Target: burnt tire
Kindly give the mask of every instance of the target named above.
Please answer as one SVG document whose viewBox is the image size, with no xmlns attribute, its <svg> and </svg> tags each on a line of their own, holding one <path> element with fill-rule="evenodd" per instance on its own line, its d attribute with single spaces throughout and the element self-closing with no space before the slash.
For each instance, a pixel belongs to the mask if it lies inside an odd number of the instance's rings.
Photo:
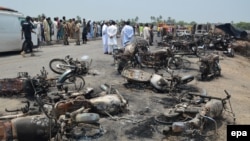
<svg viewBox="0 0 250 141">
<path fill-rule="evenodd" d="M 71 76 L 65 79 L 65 80 L 61 86 L 59 87 L 64 90 L 66 88 L 67 90 L 72 92 L 73 91 L 77 91 L 77 92 L 83 89 L 85 85 L 85 81 L 83 77 L 78 75 L 75 75 Z"/>
</svg>

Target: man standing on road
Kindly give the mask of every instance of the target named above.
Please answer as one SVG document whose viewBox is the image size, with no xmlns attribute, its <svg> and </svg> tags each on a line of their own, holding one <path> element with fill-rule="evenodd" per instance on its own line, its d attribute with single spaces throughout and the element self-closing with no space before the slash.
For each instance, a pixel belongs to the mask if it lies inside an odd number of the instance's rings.
<svg viewBox="0 0 250 141">
<path fill-rule="evenodd" d="M 117 47 L 117 36 L 116 38 L 117 32 L 117 28 L 115 24 L 116 24 L 115 21 L 111 21 L 110 23 L 111 25 L 107 28 L 108 40 L 108 52 L 111 56 L 113 52 L 113 49 Z"/>
<path fill-rule="evenodd" d="M 63 41 L 64 45 L 69 45 L 68 39 L 69 33 L 69 29 L 68 22 L 67 24 L 64 20 L 63 25 L 63 33 L 64 31 L 63 36 Z"/>
<path fill-rule="evenodd" d="M 82 28 L 83 28 L 82 31 L 82 43 L 85 44 L 87 43 L 87 33 L 88 31 L 85 19 L 83 19 Z"/>
<path fill-rule="evenodd" d="M 122 46 L 124 47 L 133 40 L 134 34 L 134 30 L 132 26 L 130 25 L 130 21 L 126 21 L 128 22 L 125 22 L 125 25 L 122 30 L 121 33 Z"/>
<path fill-rule="evenodd" d="M 47 45 L 50 45 L 50 29 L 49 24 L 44 15 L 43 17 L 42 15 L 43 23 L 42 22 L 44 30 L 45 40 Z"/>
<path fill-rule="evenodd" d="M 75 21 L 75 33 L 76 41 L 76 45 L 80 45 L 80 22 L 79 21 Z"/>
<path fill-rule="evenodd" d="M 23 33 L 25 37 L 24 45 L 25 44 L 22 52 L 21 53 L 22 56 L 25 57 L 25 52 L 26 54 L 27 50 L 30 50 L 31 54 L 31 56 L 34 56 L 33 49 L 32 51 L 33 45 L 31 38 L 32 36 L 31 37 L 31 32 L 35 33 L 36 34 L 33 30 L 33 25 L 30 23 L 31 17 L 27 16 L 26 19 L 27 20 L 22 23 L 22 34 L 21 38 L 23 39 Z"/>
<path fill-rule="evenodd" d="M 102 28 L 102 36 L 103 48 L 104 54 L 108 54 L 108 37 L 107 33 L 108 23 L 107 21 L 104 21 L 104 24 Z"/>
<path fill-rule="evenodd" d="M 150 30 L 148 24 L 149 23 L 146 23 L 143 29 L 143 34 L 144 38 L 148 43 L 149 45 L 150 34 Z"/>
</svg>

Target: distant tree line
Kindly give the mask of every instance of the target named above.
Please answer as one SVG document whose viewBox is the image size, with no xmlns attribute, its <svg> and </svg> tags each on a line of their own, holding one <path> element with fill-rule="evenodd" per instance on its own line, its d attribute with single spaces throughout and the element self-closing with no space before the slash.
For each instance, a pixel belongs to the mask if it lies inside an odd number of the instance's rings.
<svg viewBox="0 0 250 141">
<path fill-rule="evenodd" d="M 240 29 L 245 30 L 250 30 L 250 22 L 238 22 L 240 23 L 235 23 L 234 26 Z"/>
</svg>

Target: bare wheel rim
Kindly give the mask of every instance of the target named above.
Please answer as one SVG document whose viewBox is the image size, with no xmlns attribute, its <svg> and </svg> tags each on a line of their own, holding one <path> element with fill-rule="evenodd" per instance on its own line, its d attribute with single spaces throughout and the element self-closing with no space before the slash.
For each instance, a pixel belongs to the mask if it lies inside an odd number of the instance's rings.
<svg viewBox="0 0 250 141">
<path fill-rule="evenodd" d="M 83 77 L 76 75 L 77 76 L 72 76 L 67 78 L 64 83 L 63 86 L 63 88 L 67 88 L 69 92 L 70 91 L 78 91 L 82 90 L 85 85 L 85 81 Z"/>
<path fill-rule="evenodd" d="M 67 62 L 65 60 L 59 59 L 52 59 L 49 64 L 50 69 L 54 72 L 58 74 L 60 74 L 64 73 L 66 69 L 65 65 L 67 65 Z"/>
</svg>

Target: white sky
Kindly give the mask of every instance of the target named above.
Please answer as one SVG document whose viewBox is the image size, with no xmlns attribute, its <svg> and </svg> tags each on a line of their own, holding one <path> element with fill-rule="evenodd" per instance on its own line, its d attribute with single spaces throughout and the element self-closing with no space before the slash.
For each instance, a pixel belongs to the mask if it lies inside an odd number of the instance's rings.
<svg viewBox="0 0 250 141">
<path fill-rule="evenodd" d="M 76 16 L 94 21 L 107 20 L 121 20 L 121 19 L 125 20 L 133 18 L 137 16 L 139 17 L 139 22 L 149 22 L 151 21 L 150 17 L 153 16 L 158 17 L 161 15 L 166 21 L 170 17 L 178 21 L 182 20 L 186 22 L 194 21 L 198 23 L 207 23 L 205 22 L 216 23 L 220 22 L 222 23 L 229 22 L 233 21 L 234 23 L 242 21 L 246 22 L 250 22 L 250 0 L 69 0 L 4 0 L 0 0 L 0 6 L 11 8 L 16 10 L 22 13 L 26 16 L 36 16 L 43 13 L 49 17 L 59 17 L 66 16 L 67 19 L 72 18 L 76 18 Z"/>
</svg>

